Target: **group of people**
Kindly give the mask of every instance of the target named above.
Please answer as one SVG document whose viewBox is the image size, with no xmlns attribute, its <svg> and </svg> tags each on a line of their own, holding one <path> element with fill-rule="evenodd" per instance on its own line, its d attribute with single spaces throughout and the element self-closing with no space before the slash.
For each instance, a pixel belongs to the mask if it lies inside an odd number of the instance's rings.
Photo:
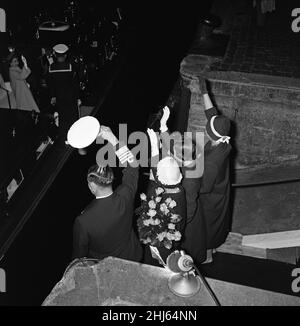
<svg viewBox="0 0 300 326">
<path fill-rule="evenodd" d="M 41 62 L 43 70 L 43 74 L 48 92 L 49 98 L 49 104 L 51 103 L 54 109 L 58 114 L 58 142 L 64 143 L 68 129 L 79 117 L 79 113 L 78 106 L 81 104 L 79 86 L 77 75 L 68 59 L 68 54 L 69 48 L 64 44 L 57 44 L 52 48 L 53 55 L 44 51 Z M 7 59 L 9 67 L 9 74 L 10 88 L 4 81 L 0 74 L 0 107 L 30 111 L 40 112 L 37 102 L 34 97 L 29 84 L 27 80 L 31 73 L 31 69 L 29 68 L 25 57 L 15 52 L 11 52 Z"/>
<path fill-rule="evenodd" d="M 175 250 L 183 250 L 192 257 L 197 264 L 213 262 L 213 251 L 224 243 L 230 228 L 230 182 L 229 161 L 231 146 L 229 142 L 230 122 L 227 117 L 220 115 L 212 103 L 206 88 L 206 81 L 200 77 L 199 83 L 204 103 L 207 120 L 203 146 L 192 138 L 186 141 L 183 136 L 171 144 L 167 140 L 169 131 L 167 124 L 170 114 L 169 108 L 165 107 L 161 116 L 159 131 L 147 130 L 151 146 L 150 179 L 148 183 L 146 194 L 140 194 L 142 205 L 135 211 L 135 200 L 138 186 L 139 170 L 136 158 L 126 145 L 120 142 L 109 127 L 101 126 L 99 135 L 113 146 L 120 163 L 127 166 L 123 169 L 122 183 L 113 191 L 112 184 L 115 177 L 112 168 L 98 163 L 90 168 L 87 175 L 88 186 L 95 198 L 75 220 L 73 231 L 73 258 L 89 258 L 102 259 L 109 256 L 155 265 L 166 262 L 167 257 Z M 137 222 L 135 212 L 139 215 Z"/>
</svg>

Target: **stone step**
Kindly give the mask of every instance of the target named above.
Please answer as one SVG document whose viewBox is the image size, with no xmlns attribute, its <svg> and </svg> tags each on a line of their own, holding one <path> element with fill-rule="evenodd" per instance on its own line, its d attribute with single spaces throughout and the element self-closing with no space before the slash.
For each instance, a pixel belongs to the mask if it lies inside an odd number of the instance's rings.
<svg viewBox="0 0 300 326">
<path fill-rule="evenodd" d="M 225 243 L 217 249 L 217 252 L 253 257 L 253 258 L 268 259 L 293 264 L 297 264 L 300 258 L 300 230 L 295 231 L 270 233 L 246 236 L 236 233 L 229 233 Z M 290 242 L 287 238 L 293 236 Z"/>
</svg>

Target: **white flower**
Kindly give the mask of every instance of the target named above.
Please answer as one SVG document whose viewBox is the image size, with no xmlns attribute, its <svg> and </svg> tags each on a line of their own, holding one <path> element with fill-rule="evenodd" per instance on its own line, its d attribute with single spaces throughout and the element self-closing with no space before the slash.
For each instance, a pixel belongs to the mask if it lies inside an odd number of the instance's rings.
<svg viewBox="0 0 300 326">
<path fill-rule="evenodd" d="M 160 202 L 162 198 L 160 197 L 156 197 L 155 201 L 157 202 L 155 203 L 159 203 Z"/>
<path fill-rule="evenodd" d="M 146 226 L 149 226 L 150 224 L 151 219 L 145 219 L 147 220 L 143 220 L 143 224 Z"/>
<path fill-rule="evenodd" d="M 155 222 L 155 220 L 151 218 L 150 219 L 150 224 L 152 225 L 156 225 Z"/>
<path fill-rule="evenodd" d="M 173 240 L 175 239 L 175 236 L 171 233 L 168 232 L 166 236 L 168 240 L 172 241 Z"/>
<path fill-rule="evenodd" d="M 164 203 L 160 205 L 160 209 L 163 213 L 164 212 L 167 210 L 167 207 L 165 203 Z"/>
<path fill-rule="evenodd" d="M 147 214 L 149 216 L 152 218 L 153 217 L 156 215 L 156 211 L 152 209 L 150 209 Z"/>
<path fill-rule="evenodd" d="M 165 237 L 167 233 L 165 232 L 161 232 L 163 233 L 159 233 L 157 236 L 157 238 L 160 242 L 163 241 L 163 240 Z"/>
<path fill-rule="evenodd" d="M 171 202 L 172 200 L 169 196 L 165 201 L 168 206 Z"/>
<path fill-rule="evenodd" d="M 155 191 L 157 196 L 164 192 L 164 189 L 160 187 L 158 187 L 158 189 L 157 187 Z"/>
<path fill-rule="evenodd" d="M 170 230 L 175 230 L 175 224 L 171 223 L 170 224 L 169 222 L 168 227 Z"/>
<path fill-rule="evenodd" d="M 173 208 L 178 205 L 177 204 L 174 200 L 172 200 L 169 205 L 170 208 Z"/>
<path fill-rule="evenodd" d="M 155 204 L 154 200 L 151 200 L 151 202 L 150 200 L 148 204 L 151 209 L 155 209 L 156 208 L 156 204 Z"/>
<path fill-rule="evenodd" d="M 140 196 L 141 200 L 145 201 L 147 198 L 145 194 L 143 193 L 141 193 Z"/>
<path fill-rule="evenodd" d="M 177 214 L 172 214 L 171 217 L 172 220 L 177 220 L 179 217 L 179 215 Z"/>
<path fill-rule="evenodd" d="M 161 223 L 159 219 L 155 219 L 154 221 L 154 225 L 159 225 Z"/>
<path fill-rule="evenodd" d="M 179 241 L 181 238 L 181 233 L 178 231 L 177 230 L 174 234 L 174 239 L 175 241 Z"/>
</svg>

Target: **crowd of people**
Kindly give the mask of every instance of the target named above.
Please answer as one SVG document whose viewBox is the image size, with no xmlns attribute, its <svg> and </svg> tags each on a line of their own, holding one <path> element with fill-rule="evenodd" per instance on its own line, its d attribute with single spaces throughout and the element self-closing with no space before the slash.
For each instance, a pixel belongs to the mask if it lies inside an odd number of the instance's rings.
<svg viewBox="0 0 300 326">
<path fill-rule="evenodd" d="M 49 10 L 36 4 L 28 16 L 18 17 L 17 13 L 13 13 L 7 4 L 7 13 L 10 18 L 6 33 L 2 34 L 0 52 L 1 59 L 0 68 L 0 108 L 15 109 L 40 113 L 45 116 L 54 118 L 59 115 L 62 128 L 66 128 L 66 119 L 68 118 L 68 127 L 74 121 L 73 117 L 78 118 L 78 109 L 70 99 L 74 93 L 77 103 L 85 102 L 89 105 L 95 105 L 95 92 L 99 91 L 95 88 L 99 81 L 99 76 L 106 75 L 119 50 L 119 43 L 123 29 L 123 15 L 121 9 L 115 5 L 107 6 L 101 6 L 101 10 L 96 8 L 96 2 L 87 4 L 79 1 L 66 1 L 58 2 L 56 6 L 50 5 Z M 63 23 L 67 30 L 56 31 L 55 26 Z M 66 90 L 68 94 L 58 94 L 59 90 L 58 84 Z M 62 111 L 62 105 L 69 105 L 71 109 Z M 62 96 L 69 99 L 62 104 Z M 52 64 L 60 68 L 50 69 Z M 66 117 L 69 112 L 73 112 L 73 116 Z M 69 67 L 66 69 L 61 69 L 64 65 Z M 67 71 L 70 67 L 71 71 Z"/>
<path fill-rule="evenodd" d="M 0 75 L 1 88 L 0 97 L 0 108 L 16 109 L 31 112 L 48 114 L 54 120 L 56 111 L 58 118 L 58 139 L 66 139 L 66 133 L 71 124 L 79 118 L 79 111 L 77 106 L 81 104 L 80 95 L 80 83 L 77 72 L 68 57 L 68 46 L 62 44 L 58 44 L 52 48 L 51 56 L 47 53 L 43 53 L 46 61 L 41 67 L 45 71 L 39 76 L 45 85 L 39 85 L 45 88 L 46 99 L 42 99 L 38 96 L 34 88 L 28 81 L 31 74 L 31 70 L 25 57 L 17 51 L 13 51 L 7 56 L 6 61 L 8 72 L 8 82 L 4 83 L 4 78 Z M 50 103 L 45 105 L 45 101 Z"/>
<path fill-rule="evenodd" d="M 87 176 L 88 187 L 95 198 L 75 220 L 73 231 L 73 258 L 86 258 L 102 259 L 109 256 L 155 265 L 165 264 L 168 257 L 174 250 L 183 250 L 193 258 L 196 264 L 212 263 L 214 250 L 225 242 L 230 228 L 230 183 L 229 162 L 231 147 L 229 140 L 230 122 L 228 118 L 218 113 L 211 100 L 206 88 L 206 81 L 200 77 L 199 84 L 203 99 L 207 121 L 203 144 L 197 142 L 193 136 L 187 140 L 182 133 L 173 144 L 167 141 L 169 132 L 167 124 L 171 113 L 168 107 L 163 108 L 157 132 L 149 127 L 147 131 L 151 147 L 150 179 L 144 193 L 140 194 L 141 206 L 135 207 L 139 176 L 139 165 L 133 152 L 124 144 L 120 142 L 109 127 L 101 126 L 99 135 L 114 147 L 115 153 L 124 169 L 121 184 L 114 190 L 112 186 L 114 175 L 112 167 L 98 162 L 89 169 Z"/>
</svg>

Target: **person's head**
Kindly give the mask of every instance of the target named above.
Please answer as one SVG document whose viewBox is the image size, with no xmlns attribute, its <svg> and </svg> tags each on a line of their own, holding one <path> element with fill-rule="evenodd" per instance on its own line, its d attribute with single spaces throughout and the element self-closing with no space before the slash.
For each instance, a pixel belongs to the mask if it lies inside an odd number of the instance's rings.
<svg viewBox="0 0 300 326">
<path fill-rule="evenodd" d="M 155 178 L 158 183 L 162 186 L 166 188 L 172 188 L 176 187 L 181 183 L 182 177 L 179 166 L 177 162 L 173 157 L 169 156 L 167 156 L 158 162 L 157 167 L 157 172 Z"/>
<path fill-rule="evenodd" d="M 206 134 L 211 143 L 216 146 L 221 143 L 228 143 L 230 138 L 228 135 L 229 135 L 230 131 L 230 120 L 226 117 L 221 115 L 217 115 L 212 117 L 208 122 L 207 120 L 206 129 Z"/>
<path fill-rule="evenodd" d="M 95 166 L 90 167 L 88 171 L 87 178 L 88 186 L 90 190 L 96 197 L 105 195 L 111 192 L 112 190 L 112 184 L 114 179 L 114 175 L 112 170 L 109 166 L 103 167 L 97 165 L 93 165 Z"/>
<path fill-rule="evenodd" d="M 9 61 L 9 66 L 12 67 L 19 67 L 20 65 L 19 57 L 15 54 L 14 54 L 10 56 Z"/>
<path fill-rule="evenodd" d="M 197 158 L 203 154 L 203 149 L 201 145 L 202 144 L 197 144 L 196 141 L 192 135 L 187 136 L 189 137 L 183 137 L 174 143 L 173 152 L 173 154 L 174 158 L 184 166 L 186 166 L 190 167 L 194 166 Z"/>
<path fill-rule="evenodd" d="M 66 60 L 67 56 L 67 51 L 70 49 L 64 44 L 58 44 L 53 47 L 53 48 L 55 56 L 58 62 L 64 62 Z"/>
<path fill-rule="evenodd" d="M 56 60 L 59 62 L 65 62 L 67 57 L 67 55 L 65 54 L 61 54 L 55 53 Z"/>
</svg>

